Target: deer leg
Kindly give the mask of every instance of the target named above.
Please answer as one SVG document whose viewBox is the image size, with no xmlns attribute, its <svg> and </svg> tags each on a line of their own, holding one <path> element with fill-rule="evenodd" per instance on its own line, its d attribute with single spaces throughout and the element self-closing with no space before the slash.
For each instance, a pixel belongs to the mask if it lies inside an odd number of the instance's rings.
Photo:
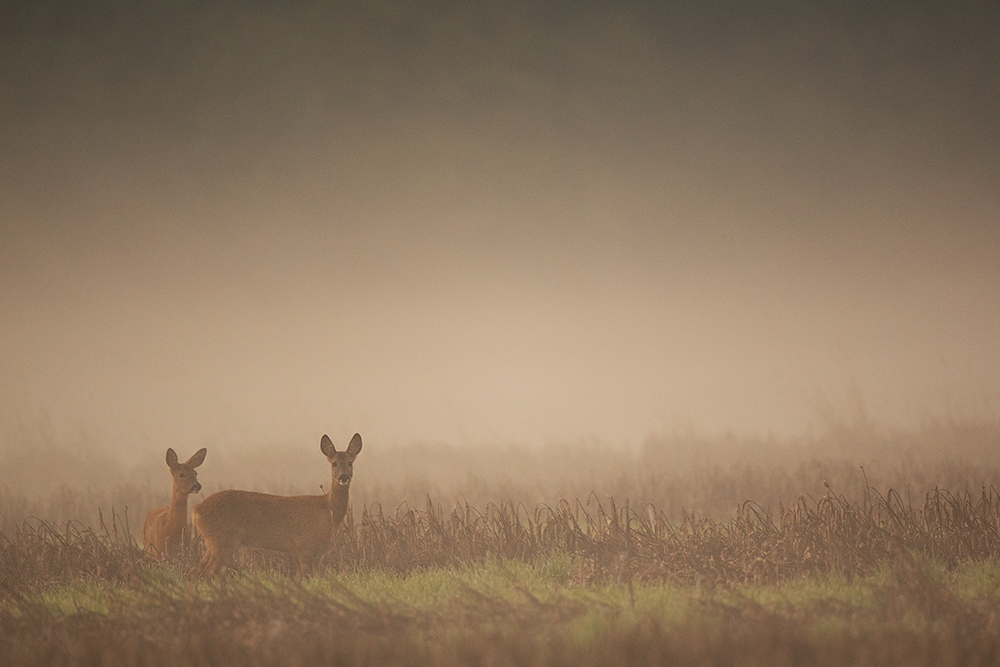
<svg viewBox="0 0 1000 667">
<path fill-rule="evenodd" d="M 212 556 L 212 552 L 210 548 L 207 549 L 197 565 L 188 573 L 187 577 L 189 581 L 194 582 L 202 577 Z"/>
</svg>

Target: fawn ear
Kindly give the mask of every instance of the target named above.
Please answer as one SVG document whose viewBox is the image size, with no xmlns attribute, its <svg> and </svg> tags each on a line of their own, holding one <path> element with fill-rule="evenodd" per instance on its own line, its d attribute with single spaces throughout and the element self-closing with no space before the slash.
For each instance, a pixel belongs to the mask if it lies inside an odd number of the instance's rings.
<svg viewBox="0 0 1000 667">
<path fill-rule="evenodd" d="M 195 453 L 186 463 L 189 467 L 195 468 L 199 467 L 204 461 L 207 452 L 207 448 L 202 448 Z"/>
<path fill-rule="evenodd" d="M 166 461 L 168 466 L 172 469 L 176 468 L 178 464 L 178 458 L 175 452 L 172 448 L 168 448 L 166 452 Z"/>
<path fill-rule="evenodd" d="M 360 452 L 362 448 L 362 439 L 360 434 L 356 433 L 350 442 L 347 449 L 347 453 L 352 461 Z"/>
<path fill-rule="evenodd" d="M 335 456 L 337 452 L 331 440 L 328 435 L 324 434 L 322 437 L 320 445 L 321 451 L 327 458 L 331 458 Z"/>
</svg>

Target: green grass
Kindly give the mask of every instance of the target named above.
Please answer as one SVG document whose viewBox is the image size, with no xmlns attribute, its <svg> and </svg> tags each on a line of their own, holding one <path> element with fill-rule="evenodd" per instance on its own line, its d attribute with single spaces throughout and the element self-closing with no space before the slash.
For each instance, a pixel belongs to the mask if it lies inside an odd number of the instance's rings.
<svg viewBox="0 0 1000 667">
<path fill-rule="evenodd" d="M 768 585 L 739 585 L 713 588 L 697 584 L 614 582 L 583 586 L 569 584 L 573 560 L 559 556 L 533 564 L 499 559 L 457 569 L 429 569 L 402 574 L 378 570 L 326 573 L 299 582 L 272 571 L 235 574 L 222 583 L 187 585 L 179 569 L 157 565 L 146 569 L 142 581 L 126 583 L 78 581 L 2 600 L 0 612 L 0 654 L 11 664 L 33 664 L 32 633 L 44 635 L 49 652 L 55 630 L 81 624 L 96 633 L 137 632 L 149 645 L 184 664 L 185 651 L 193 650 L 179 632 L 208 633 L 214 640 L 251 648 L 256 654 L 293 655 L 303 647 L 285 635 L 299 626 L 332 633 L 358 650 L 408 655 L 416 665 L 442 661 L 465 665 L 464 655 L 530 656 L 534 664 L 560 664 L 567 655 L 586 661 L 629 646 L 656 653 L 669 644 L 675 657 L 714 646 L 736 664 L 742 664 L 739 641 L 751 643 L 758 656 L 782 655 L 780 648 L 819 655 L 823 649 L 851 653 L 856 645 L 876 652 L 882 642 L 888 655 L 899 656 L 916 647 L 952 647 L 963 655 L 994 655 L 1000 606 L 1000 561 L 967 562 L 949 572 L 942 564 L 916 556 L 887 565 L 866 576 L 819 574 Z M 28 629 L 23 642 L 11 634 L 11 628 Z M 209 622 L 192 632 L 192 618 Z M 227 620 L 220 626 L 211 624 L 217 613 Z M 978 624 L 955 626 L 977 617 Z M 980 633 L 984 646 L 971 642 Z"/>
<path fill-rule="evenodd" d="M 64 529 L 41 521 L 0 536 L 0 664 L 10 667 L 39 664 L 193 665 L 220 664 L 466 665 L 747 664 L 1000 664 L 1000 496 L 992 488 L 977 495 L 936 491 L 917 506 L 903 504 L 898 494 L 872 495 L 859 505 L 831 495 L 766 515 L 747 503 L 726 523 L 688 516 L 678 525 L 645 509 L 640 517 L 627 506 L 567 504 L 519 514 L 513 502 L 445 513 L 428 501 L 426 511 L 408 509 L 391 516 L 362 512 L 359 523 L 347 522 L 316 577 L 296 580 L 294 557 L 241 551 L 223 581 L 188 584 L 185 574 L 199 558 L 197 548 L 166 565 L 139 550 L 116 526 L 114 513 L 101 533 L 70 523 Z"/>
</svg>

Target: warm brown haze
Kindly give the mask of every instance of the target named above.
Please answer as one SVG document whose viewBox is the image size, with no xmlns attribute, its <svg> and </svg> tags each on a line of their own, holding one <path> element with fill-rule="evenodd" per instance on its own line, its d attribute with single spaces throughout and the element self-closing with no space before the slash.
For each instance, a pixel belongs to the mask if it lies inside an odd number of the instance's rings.
<svg viewBox="0 0 1000 667">
<path fill-rule="evenodd" d="M 180 463 L 173 448 L 167 448 L 166 460 L 173 482 L 170 506 L 153 509 L 148 513 L 142 527 L 142 542 L 147 551 L 172 557 L 188 547 L 190 540 L 190 533 L 187 522 L 188 510 L 188 495 L 201 492 L 201 485 L 198 481 L 196 469 L 203 463 L 208 449 L 202 448 L 184 463 Z"/>
<path fill-rule="evenodd" d="M 0 0 L 0 666 L 103 665 L 156 667 L 325 665 L 599 667 L 610 665 L 997 665 L 1000 652 L 1000 3 L 785 0 L 503 0 L 303 0 L 289 4 L 220 0 Z"/>
<path fill-rule="evenodd" d="M 294 554 L 298 558 L 300 575 L 310 575 L 315 559 L 328 548 L 348 508 L 350 482 L 353 476 L 353 462 L 362 448 L 361 434 L 354 434 L 345 452 L 337 452 L 329 436 L 323 435 L 319 448 L 331 465 L 332 477 L 329 491 L 323 495 L 282 496 L 239 490 L 224 490 L 210 496 L 193 509 L 193 524 L 205 543 L 205 553 L 198 565 L 189 575 L 192 579 L 216 576 L 223 573 L 233 553 L 241 547 L 255 548 Z"/>
</svg>

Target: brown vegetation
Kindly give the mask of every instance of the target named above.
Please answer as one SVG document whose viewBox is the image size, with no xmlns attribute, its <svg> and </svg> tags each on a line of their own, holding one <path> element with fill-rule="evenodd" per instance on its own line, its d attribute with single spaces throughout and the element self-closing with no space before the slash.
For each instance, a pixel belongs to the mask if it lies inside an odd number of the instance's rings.
<svg viewBox="0 0 1000 667">
<path fill-rule="evenodd" d="M 529 628 L 586 612 L 579 602 L 556 604 L 529 597 L 526 607 L 471 590 L 468 602 L 430 614 L 407 614 L 362 601 L 341 587 L 324 596 L 284 578 L 278 588 L 224 587 L 207 600 L 155 576 L 155 562 L 135 544 L 116 515 L 98 532 L 69 523 L 63 530 L 41 521 L 0 535 L 0 660 L 5 664 L 79 664 L 110 660 L 116 664 L 189 665 L 212 663 L 282 664 L 292 657 L 301 664 L 463 664 L 487 662 L 560 665 L 635 664 L 705 664 L 783 661 L 787 664 L 887 664 L 945 656 L 965 664 L 988 664 L 1000 656 L 996 617 L 955 599 L 922 571 L 920 562 L 927 557 L 950 568 L 968 560 L 1000 559 L 1000 494 L 984 487 L 979 494 L 930 493 L 918 506 L 907 505 L 897 493 L 871 494 L 859 504 L 831 493 L 816 501 L 805 499 L 771 514 L 748 502 L 725 523 L 689 515 L 676 524 L 652 507 L 622 507 L 594 498 L 528 510 L 512 502 L 444 510 L 429 501 L 424 509 L 405 508 L 387 516 L 376 506 L 362 510 L 360 522 L 347 521 L 325 563 L 336 570 L 414 572 L 431 568 L 457 568 L 498 558 L 536 564 L 559 554 L 573 560 L 568 587 L 610 583 L 670 582 L 725 590 L 747 582 L 777 582 L 820 573 L 863 575 L 888 564 L 897 571 L 879 614 L 890 613 L 900 624 L 916 612 L 932 615 L 939 625 L 932 634 L 816 635 L 811 615 L 792 620 L 750 603 L 728 609 L 706 601 L 701 613 L 725 624 L 692 618 L 674 628 L 653 622 L 606 635 L 595 651 L 585 651 L 566 637 L 555 637 L 544 651 L 527 638 Z M 30 594 L 53 584 L 82 580 L 120 584 L 153 601 L 140 615 L 79 613 L 57 617 Z M 237 569 L 294 572 L 291 556 L 251 551 L 241 554 Z M 459 622 L 485 634 L 430 646 L 415 640 L 413 632 L 442 633 Z M 498 633 L 494 625 L 501 618 L 508 630 Z M 851 614 L 876 614 L 861 608 Z"/>
<path fill-rule="evenodd" d="M 976 492 L 984 485 L 1000 487 L 1000 423 L 930 421 L 916 430 L 894 431 L 863 424 L 849 427 L 835 425 L 817 436 L 787 439 L 732 437 L 706 438 L 681 434 L 648 438 L 640 447 L 628 448 L 592 440 L 532 447 L 489 445 L 469 447 L 430 443 L 405 445 L 380 444 L 366 452 L 364 472 L 352 485 L 351 496 L 354 508 L 379 504 L 390 511 L 402 506 L 423 506 L 427 495 L 448 508 L 462 503 L 481 508 L 500 499 L 511 499 L 527 507 L 556 504 L 562 499 L 609 498 L 638 507 L 651 504 L 675 522 L 692 513 L 719 521 L 727 520 L 748 499 L 769 510 L 795 503 L 800 496 L 819 498 L 827 493 L 825 482 L 850 502 L 862 502 L 869 486 L 882 492 L 895 488 L 906 501 L 918 501 L 936 488 Z M 63 443 L 48 434 L 23 430 L 0 435 L 0 530 L 8 530 L 32 516 L 60 523 L 73 520 L 96 527 L 98 508 L 114 509 L 134 522 L 162 503 L 162 454 L 151 452 L 132 465 L 89 441 Z M 330 480 L 316 464 L 315 450 L 300 443 L 219 443 L 200 474 L 205 496 L 223 489 L 236 488 L 282 495 L 317 493 Z M 79 448 L 93 449 L 95 465 L 75 458 Z"/>
<path fill-rule="evenodd" d="M 570 555 L 578 566 L 572 580 L 579 585 L 610 581 L 674 582 L 726 586 L 750 582 L 767 583 L 818 573 L 866 574 L 885 563 L 917 552 L 951 567 L 969 560 L 1000 559 L 1000 493 L 984 487 L 978 494 L 934 491 L 917 506 L 908 505 L 894 490 L 883 496 L 874 492 L 861 505 L 832 494 L 815 501 L 803 497 L 791 507 L 770 513 L 747 501 L 730 521 L 721 522 L 689 515 L 676 524 L 652 507 L 617 506 L 615 501 L 581 500 L 528 509 L 509 501 L 478 508 L 458 505 L 448 513 L 428 499 L 425 509 L 402 508 L 387 516 L 378 505 L 362 510 L 360 522 L 346 520 L 324 561 L 337 570 L 381 570 L 404 573 L 430 568 L 454 568 L 498 557 L 533 564 L 555 554 Z M 118 515 L 102 534 L 70 522 L 63 530 L 46 522 L 28 523 L 9 534 L 0 533 L 0 584 L 7 590 L 80 576 L 122 581 L 139 576 L 152 562 L 133 542 Z M 293 555 L 251 550 L 236 559 L 237 570 L 275 569 L 291 575 L 296 568 Z M 200 555 L 198 550 L 179 561 L 182 566 Z"/>
<path fill-rule="evenodd" d="M 369 471 L 369 461 L 390 471 L 374 448 L 332 549 L 316 564 L 331 592 L 321 592 L 290 577 L 298 567 L 292 554 L 241 549 L 232 559 L 233 575 L 202 593 L 181 583 L 180 573 L 195 565 L 204 547 L 199 541 L 166 566 L 137 547 L 125 510 L 98 511 L 95 522 L 8 519 L 0 531 L 0 662 L 6 665 L 108 663 L 157 665 L 240 664 L 578 664 L 995 664 L 1000 657 L 1000 606 L 994 598 L 961 599 L 924 567 L 928 561 L 950 573 L 970 563 L 1000 561 L 1000 495 L 994 487 L 997 471 L 987 455 L 997 429 L 924 431 L 900 442 L 888 436 L 855 448 L 835 449 L 827 440 L 796 450 L 783 443 L 731 443 L 759 459 L 733 457 L 719 440 L 686 461 L 679 443 L 653 441 L 630 456 L 595 443 L 568 448 L 489 450 L 481 453 L 500 481 L 488 486 L 477 471 L 457 480 L 438 497 L 421 491 L 442 487 L 441 478 L 403 480 L 392 492 L 387 485 L 402 478 Z M 573 591 L 670 585 L 692 597 L 686 616 L 672 625 L 657 621 L 610 626 L 587 645 L 554 631 L 539 645 L 537 630 L 585 616 L 593 605 L 569 596 L 557 601 L 537 599 L 515 583 L 521 602 L 478 589 L 433 611 L 400 609 L 363 600 L 337 582 L 350 573 L 383 572 L 409 576 L 499 562 L 541 567 L 558 560 L 568 569 L 560 584 Z M 837 600 L 783 614 L 746 599 L 730 606 L 711 596 L 760 585 L 782 586 L 809 577 L 865 578 L 889 572 L 873 603 L 852 606 Z M 42 594 L 84 582 L 122 590 L 107 613 L 54 611 Z M 542 481 L 525 473 L 545 459 L 564 462 L 564 469 L 546 467 L 553 493 L 591 483 L 593 491 L 538 501 Z M 423 460 L 432 467 L 457 458 L 455 449 L 425 447 L 396 452 L 401 465 Z M 104 498 L 80 491 L 68 508 Z M 826 612 L 853 631 L 828 630 Z M 471 501 L 507 488 L 506 500 Z M 7 492 L 0 500 L 8 513 L 17 494 Z M 945 444 L 938 451 L 926 444 L 929 432 Z"/>
</svg>

